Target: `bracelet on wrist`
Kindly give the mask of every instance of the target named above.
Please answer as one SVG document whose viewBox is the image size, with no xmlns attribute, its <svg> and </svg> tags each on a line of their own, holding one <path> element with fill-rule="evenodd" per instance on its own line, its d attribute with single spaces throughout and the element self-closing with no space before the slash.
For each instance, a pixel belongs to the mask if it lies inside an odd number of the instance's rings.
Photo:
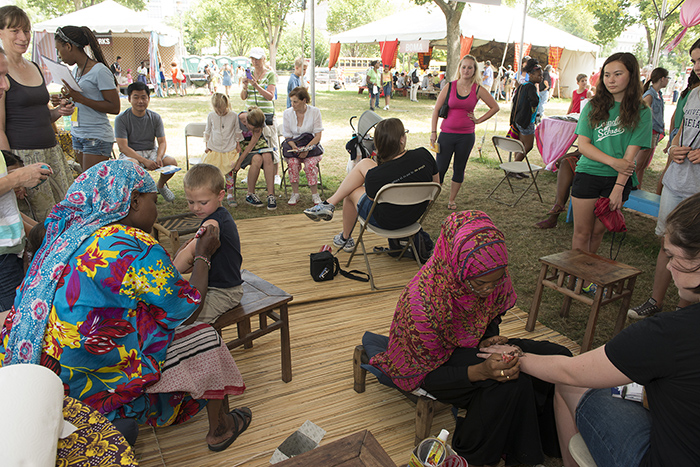
<svg viewBox="0 0 700 467">
<path fill-rule="evenodd" d="M 627 185 L 619 183 L 615 183 L 615 185 L 618 185 L 623 187 L 623 188 Z"/>
<path fill-rule="evenodd" d="M 211 263 L 210 259 L 205 256 L 201 255 L 196 255 L 193 260 L 193 264 L 198 260 L 204 261 L 210 271 L 211 267 Z"/>
<path fill-rule="evenodd" d="M 437 131 L 431 131 L 431 133 L 437 133 Z"/>
</svg>

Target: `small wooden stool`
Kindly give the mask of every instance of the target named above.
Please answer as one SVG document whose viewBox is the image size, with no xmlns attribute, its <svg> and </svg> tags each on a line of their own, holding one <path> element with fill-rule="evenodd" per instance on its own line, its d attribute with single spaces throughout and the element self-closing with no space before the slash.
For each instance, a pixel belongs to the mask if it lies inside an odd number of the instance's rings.
<svg viewBox="0 0 700 467">
<path fill-rule="evenodd" d="M 433 418 L 438 401 L 426 396 L 419 396 L 399 390 L 411 400 L 416 403 L 415 432 L 415 444 L 419 443 L 430 436 Z M 355 392 L 362 393 L 365 391 L 365 387 L 367 370 L 361 367 L 362 364 L 367 364 L 369 359 L 363 345 L 359 345 L 355 347 L 353 358 L 353 365 L 354 387 Z"/>
<path fill-rule="evenodd" d="M 533 331 L 542 297 L 543 287 L 546 286 L 565 295 L 559 316 L 568 316 L 572 298 L 591 306 L 589 317 L 581 348 L 581 353 L 590 350 L 600 307 L 621 299 L 614 335 L 620 332 L 624 326 L 636 279 L 641 271 L 633 267 L 577 249 L 543 257 L 539 259 L 542 265 L 526 327 L 526 331 Z M 597 291 L 593 299 L 581 293 L 584 281 L 596 284 Z M 568 282 L 564 284 L 568 276 Z"/>
<path fill-rule="evenodd" d="M 286 383 L 292 380 L 292 373 L 288 310 L 288 304 L 294 297 L 247 270 L 242 270 L 243 287 L 244 291 L 243 296 L 239 305 L 220 316 L 212 325 L 220 335 L 223 328 L 233 324 L 237 324 L 238 337 L 226 344 L 229 349 L 233 349 L 242 345 L 246 348 L 253 348 L 253 340 L 279 329 L 281 334 L 281 357 L 282 379 Z M 259 315 L 259 329 L 251 331 L 251 317 Z M 279 307 L 279 315 L 273 311 Z M 269 317 L 273 323 L 266 322 Z"/>
</svg>

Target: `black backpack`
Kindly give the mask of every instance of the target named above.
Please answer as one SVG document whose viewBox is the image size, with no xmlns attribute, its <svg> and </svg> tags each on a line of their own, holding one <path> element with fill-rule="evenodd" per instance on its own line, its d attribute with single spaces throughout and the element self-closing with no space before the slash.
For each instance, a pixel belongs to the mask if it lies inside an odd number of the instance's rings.
<svg viewBox="0 0 700 467">
<path fill-rule="evenodd" d="M 425 264 L 432 254 L 434 247 L 434 243 L 428 233 L 422 229 L 414 235 L 413 240 L 418 252 L 418 258 L 421 264 Z M 390 250 L 402 250 L 408 241 L 407 236 L 406 238 L 392 239 L 388 240 Z M 404 255 L 404 257 L 415 259 L 414 253 L 412 248 L 410 245 Z M 400 255 L 400 251 L 388 253 L 391 257 L 397 257 Z"/>
<path fill-rule="evenodd" d="M 411 75 L 412 82 L 415 84 L 415 83 L 419 83 L 419 79 L 417 69 L 414 69 Z"/>
</svg>

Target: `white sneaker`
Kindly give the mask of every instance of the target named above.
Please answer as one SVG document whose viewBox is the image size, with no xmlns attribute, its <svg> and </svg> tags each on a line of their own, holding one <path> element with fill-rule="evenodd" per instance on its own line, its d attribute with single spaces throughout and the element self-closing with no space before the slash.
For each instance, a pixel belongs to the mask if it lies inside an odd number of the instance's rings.
<svg viewBox="0 0 700 467">
<path fill-rule="evenodd" d="M 297 204 L 300 198 L 300 194 L 298 193 L 292 193 L 288 202 L 288 205 L 292 205 L 292 206 Z"/>
<path fill-rule="evenodd" d="M 275 175 L 274 180 L 274 184 L 280 186 L 281 186 L 282 183 L 280 175 Z"/>
<path fill-rule="evenodd" d="M 246 177 L 241 180 L 241 184 L 246 185 L 247 183 L 247 177 Z"/>
<path fill-rule="evenodd" d="M 389 110 L 389 106 L 388 105 L 384 107 L 383 110 L 389 111 L 387 110 Z"/>
<path fill-rule="evenodd" d="M 316 205 L 323 203 L 318 193 L 314 194 L 312 194 L 312 200 L 315 206 Z"/>
</svg>

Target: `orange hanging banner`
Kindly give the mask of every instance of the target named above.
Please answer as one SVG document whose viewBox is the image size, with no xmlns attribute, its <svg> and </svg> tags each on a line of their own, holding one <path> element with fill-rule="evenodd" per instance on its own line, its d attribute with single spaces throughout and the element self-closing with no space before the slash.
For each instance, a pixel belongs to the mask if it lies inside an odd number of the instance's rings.
<svg viewBox="0 0 700 467">
<path fill-rule="evenodd" d="M 470 38 L 467 38 L 460 34 L 460 58 L 461 58 L 470 53 L 473 44 L 474 38 L 473 34 Z"/>
<path fill-rule="evenodd" d="M 398 39 L 393 41 L 384 41 L 380 42 L 380 53 L 382 61 L 383 66 L 389 65 L 391 69 L 395 67 L 398 51 Z"/>
<path fill-rule="evenodd" d="M 548 64 L 552 66 L 553 69 L 558 69 L 559 62 L 560 62 L 563 51 L 563 47 L 550 47 L 548 54 Z"/>
<path fill-rule="evenodd" d="M 330 44 L 329 69 L 332 69 L 335 65 L 339 57 L 341 46 L 341 42 L 336 42 L 338 43 L 332 43 Z"/>
</svg>

